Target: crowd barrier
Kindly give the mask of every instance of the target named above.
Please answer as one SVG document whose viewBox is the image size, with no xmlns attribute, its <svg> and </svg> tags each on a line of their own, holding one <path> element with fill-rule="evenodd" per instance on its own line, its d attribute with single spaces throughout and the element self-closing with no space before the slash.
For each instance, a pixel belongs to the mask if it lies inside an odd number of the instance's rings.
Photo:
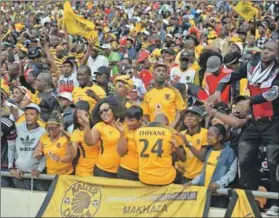
<svg viewBox="0 0 279 218">
<path fill-rule="evenodd" d="M 24 173 L 22 177 L 23 178 L 30 179 L 31 185 L 31 191 L 33 191 L 34 184 L 34 180 L 53 180 L 55 177 L 55 175 L 40 174 L 37 178 L 33 177 L 30 173 Z M 273 199 L 279 199 L 279 194 L 275 192 L 266 192 L 256 191 L 252 191 L 252 193 L 255 197 Z M 217 192 L 218 194 L 223 195 L 228 195 L 229 193 L 229 189 L 218 189 Z M 12 177 L 12 176 L 9 172 L 3 171 L 1 171 L 1 176 L 8 177 Z"/>
</svg>

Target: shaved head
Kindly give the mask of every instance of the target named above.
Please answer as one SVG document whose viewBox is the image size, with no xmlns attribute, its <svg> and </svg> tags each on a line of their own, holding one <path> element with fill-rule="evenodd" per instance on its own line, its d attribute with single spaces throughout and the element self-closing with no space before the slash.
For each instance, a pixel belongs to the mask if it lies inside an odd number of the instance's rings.
<svg viewBox="0 0 279 218">
<path fill-rule="evenodd" d="M 156 115 L 156 116 L 154 120 L 154 122 L 156 122 L 164 125 L 168 125 L 169 123 L 168 118 L 163 114 L 160 114 Z"/>
</svg>

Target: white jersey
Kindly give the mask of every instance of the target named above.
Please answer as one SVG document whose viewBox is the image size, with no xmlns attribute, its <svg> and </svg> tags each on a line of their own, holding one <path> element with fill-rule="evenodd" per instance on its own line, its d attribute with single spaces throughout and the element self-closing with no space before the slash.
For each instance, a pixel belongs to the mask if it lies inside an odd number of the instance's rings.
<svg viewBox="0 0 279 218">
<path fill-rule="evenodd" d="M 173 81 L 185 84 L 188 83 L 194 83 L 196 71 L 190 68 L 183 72 L 179 67 L 179 66 L 172 68 L 170 72 L 170 80 Z"/>
</svg>

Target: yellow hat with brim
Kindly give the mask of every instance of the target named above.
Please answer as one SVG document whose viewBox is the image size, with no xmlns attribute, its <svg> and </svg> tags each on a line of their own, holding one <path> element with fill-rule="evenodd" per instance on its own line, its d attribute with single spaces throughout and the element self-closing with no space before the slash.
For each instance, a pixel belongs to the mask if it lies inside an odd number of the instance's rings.
<svg viewBox="0 0 279 218">
<path fill-rule="evenodd" d="M 119 81 L 124 83 L 124 84 L 128 86 L 127 88 L 131 89 L 132 91 L 133 87 L 133 82 L 130 77 L 129 75 L 123 75 L 116 77 L 114 81 L 114 83 L 118 82 Z"/>
</svg>

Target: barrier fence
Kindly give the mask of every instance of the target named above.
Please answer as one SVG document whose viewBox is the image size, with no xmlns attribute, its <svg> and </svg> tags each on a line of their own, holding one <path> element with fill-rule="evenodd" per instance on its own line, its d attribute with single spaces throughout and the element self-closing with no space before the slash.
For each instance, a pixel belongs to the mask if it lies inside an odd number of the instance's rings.
<svg viewBox="0 0 279 218">
<path fill-rule="evenodd" d="M 55 176 L 55 175 L 40 174 L 39 176 L 35 178 L 29 173 L 24 173 L 22 176 L 22 178 L 30 179 L 31 185 L 31 191 L 33 191 L 34 181 L 35 180 L 53 180 Z M 273 199 L 278 199 L 279 201 L 279 193 L 273 192 L 266 192 L 256 191 L 252 191 L 252 193 L 255 197 Z M 228 195 L 230 190 L 231 189 L 218 189 L 216 192 L 221 195 Z M 3 171 L 1 171 L 1 177 L 12 177 L 12 176 L 9 172 Z"/>
</svg>

